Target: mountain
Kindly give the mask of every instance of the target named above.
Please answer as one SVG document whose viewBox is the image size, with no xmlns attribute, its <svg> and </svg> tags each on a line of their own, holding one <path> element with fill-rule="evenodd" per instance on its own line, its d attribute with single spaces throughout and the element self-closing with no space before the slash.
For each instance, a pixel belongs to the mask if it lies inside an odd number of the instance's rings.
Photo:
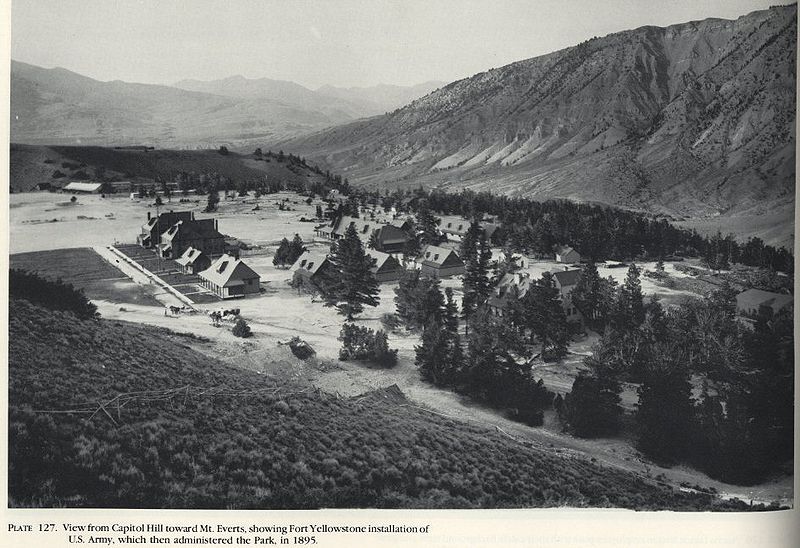
<svg viewBox="0 0 800 548">
<path fill-rule="evenodd" d="M 444 81 L 431 81 L 412 86 L 399 86 L 382 84 L 370 87 L 356 87 L 346 88 L 330 86 L 320 87 L 316 92 L 329 96 L 360 103 L 371 107 L 373 111 L 371 114 L 382 114 L 399 108 L 445 85 Z"/>
<path fill-rule="evenodd" d="M 33 144 L 149 145 L 184 148 L 204 148 L 221 144 L 248 147 L 264 138 L 283 139 L 364 117 L 383 113 L 428 92 L 435 83 L 411 87 L 383 86 L 345 90 L 330 88 L 330 94 L 311 90 L 293 82 L 265 79 L 249 79 L 238 76 L 213 81 L 183 80 L 171 86 L 139 84 L 119 81 L 101 82 L 61 68 L 47 69 L 11 60 L 11 138 L 13 142 Z"/>
<path fill-rule="evenodd" d="M 390 114 L 325 130 L 319 133 L 273 143 L 344 173 L 351 181 L 375 187 L 420 185 L 450 189 L 468 188 L 542 199 L 557 197 L 606 203 L 665 214 L 709 230 L 732 230 L 742 235 L 758 235 L 773 243 L 790 244 L 793 238 L 796 78 L 796 4 L 752 13 L 736 20 L 708 19 L 661 28 L 649 26 L 592 39 L 570 48 L 496 68 L 450 84 Z"/>
</svg>

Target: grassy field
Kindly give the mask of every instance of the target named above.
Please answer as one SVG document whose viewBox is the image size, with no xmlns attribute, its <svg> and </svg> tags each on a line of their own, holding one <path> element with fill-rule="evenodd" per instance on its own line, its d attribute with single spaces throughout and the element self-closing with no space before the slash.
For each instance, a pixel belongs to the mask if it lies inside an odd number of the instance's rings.
<svg viewBox="0 0 800 548">
<path fill-rule="evenodd" d="M 134 303 L 144 305 L 160 306 L 159 302 L 154 298 L 148 288 L 134 283 L 126 277 L 114 266 L 108 263 L 90 248 L 64 249 L 14 254 L 10 255 L 10 267 L 38 273 L 50 279 L 61 279 L 84 291 L 87 297 L 93 300 L 100 299 L 115 303 Z"/>
</svg>

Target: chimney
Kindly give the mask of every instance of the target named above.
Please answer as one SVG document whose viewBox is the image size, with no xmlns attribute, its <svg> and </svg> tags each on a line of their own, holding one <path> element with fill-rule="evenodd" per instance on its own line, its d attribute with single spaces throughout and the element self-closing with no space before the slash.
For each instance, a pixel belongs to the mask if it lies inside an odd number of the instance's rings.
<svg viewBox="0 0 800 548">
<path fill-rule="evenodd" d="M 147 220 L 149 221 L 151 218 L 151 214 L 149 210 L 147 213 Z"/>
<path fill-rule="evenodd" d="M 214 221 L 214 229 L 217 230 L 218 230 L 218 221 L 216 218 Z"/>
</svg>

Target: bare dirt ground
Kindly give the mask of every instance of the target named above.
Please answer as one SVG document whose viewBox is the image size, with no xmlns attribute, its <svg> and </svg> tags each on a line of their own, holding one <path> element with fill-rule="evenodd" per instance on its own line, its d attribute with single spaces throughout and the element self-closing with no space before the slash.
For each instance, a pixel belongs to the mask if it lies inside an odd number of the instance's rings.
<svg viewBox="0 0 800 548">
<path fill-rule="evenodd" d="M 264 197 L 223 201 L 218 215 L 220 231 L 263 247 L 262 254 L 243 258 L 261 277 L 266 291 L 259 297 L 197 306 L 197 314 L 165 315 L 163 292 L 148 288 L 161 304 L 121 301 L 122 295 L 95 299 L 103 318 L 156 325 L 205 337 L 209 342 L 188 341 L 195 349 L 234 365 L 270 375 L 305 380 L 326 391 L 346 397 L 397 384 L 413 404 L 437 414 L 499 430 L 515 438 L 529 441 L 548 451 L 578 455 L 649 477 L 663 476 L 668 483 L 698 485 L 746 500 L 794 504 L 791 474 L 749 489 L 717 482 L 697 471 L 682 467 L 662 468 L 643 460 L 626 438 L 582 440 L 563 433 L 553 413 L 547 413 L 544 427 L 534 428 L 510 420 L 498 411 L 477 404 L 452 392 L 437 389 L 421 381 L 414 362 L 414 346 L 420 343 L 417 334 L 389 333 L 390 346 L 399 350 L 397 367 L 387 370 L 337 360 L 342 317 L 308 294 L 300 294 L 288 285 L 292 272 L 272 266 L 272 254 L 280 239 L 299 233 L 310 247 L 325 248 L 330 243 L 313 237 L 313 223 L 299 222 L 301 216 L 312 217 L 316 203 L 307 206 L 298 195 L 283 193 Z M 123 198 L 79 197 L 78 206 L 56 206 L 67 199 L 62 194 L 11 194 L 11 251 L 31 251 L 80 246 L 106 246 L 118 241 L 132 242 L 146 218 L 147 204 Z M 559 364 L 535 364 L 535 372 L 552 391 L 567 392 L 597 336 L 593 334 L 571 344 L 571 354 Z M 234 306 L 240 309 L 255 335 L 249 339 L 238 339 L 231 334 L 232 321 L 215 328 L 206 314 Z M 375 329 L 382 328 L 381 316 L 394 312 L 394 284 L 382 284 L 380 306 L 368 309 L 356 323 Z M 692 291 L 666 288 L 642 276 L 643 291 L 660 295 L 666 304 L 691 295 Z M 316 349 L 317 356 L 304 362 L 294 357 L 285 343 L 297 335 Z M 564 267 L 551 261 L 538 261 L 527 267 L 533 276 Z M 599 266 L 600 274 L 622 282 L 628 269 Z M 623 405 L 632 410 L 636 400 L 635 386 L 628 386 L 623 393 Z M 65 219 L 55 223 L 34 223 L 29 221 L 46 218 L 56 207 Z M 443 280 L 443 287 L 452 287 L 460 302 L 460 279 Z M 287 198 L 294 211 L 279 211 L 277 203 Z M 666 272 L 676 278 L 687 276 L 667 264 Z M 129 272 L 135 279 L 124 283 L 145 286 L 148 282 Z M 654 269 L 653 263 L 638 264 L 642 269 Z M 92 220 L 77 220 L 77 210 Z M 190 204 L 198 212 L 205 203 Z M 260 209 L 253 211 L 257 201 Z"/>
</svg>

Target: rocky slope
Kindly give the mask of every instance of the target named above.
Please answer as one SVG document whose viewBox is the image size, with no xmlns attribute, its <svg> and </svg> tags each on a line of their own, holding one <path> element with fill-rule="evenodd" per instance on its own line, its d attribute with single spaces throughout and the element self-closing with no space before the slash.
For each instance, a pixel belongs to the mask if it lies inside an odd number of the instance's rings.
<svg viewBox="0 0 800 548">
<path fill-rule="evenodd" d="M 748 235 L 747 223 L 768 214 L 776 217 L 769 231 L 756 232 L 775 243 L 791 243 L 793 231 L 795 157 L 796 5 L 751 13 L 736 20 L 710 19 L 665 27 L 647 27 L 596 38 L 570 48 L 495 69 L 453 83 L 391 114 L 334 128 L 312 135 L 281 142 L 282 148 L 311 157 L 364 184 L 386 186 L 407 184 L 480 189 L 539 198 L 557 197 L 604 202 L 665 213 Z"/>
</svg>

